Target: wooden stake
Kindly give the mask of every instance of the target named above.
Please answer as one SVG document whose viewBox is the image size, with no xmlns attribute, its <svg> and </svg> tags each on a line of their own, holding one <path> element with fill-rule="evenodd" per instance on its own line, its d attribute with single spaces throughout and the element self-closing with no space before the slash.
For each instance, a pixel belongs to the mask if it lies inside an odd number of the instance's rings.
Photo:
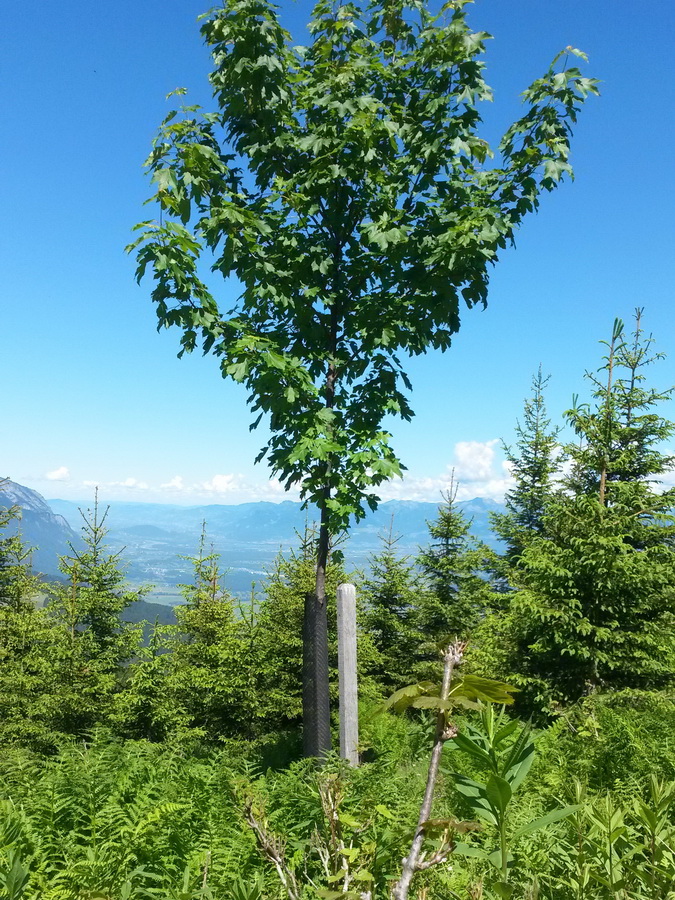
<svg viewBox="0 0 675 900">
<path fill-rule="evenodd" d="M 338 663 L 339 685 L 340 741 L 340 755 L 354 766 L 358 766 L 358 694 L 357 671 L 356 596 L 356 590 L 353 584 L 340 584 L 337 590 Z"/>
</svg>

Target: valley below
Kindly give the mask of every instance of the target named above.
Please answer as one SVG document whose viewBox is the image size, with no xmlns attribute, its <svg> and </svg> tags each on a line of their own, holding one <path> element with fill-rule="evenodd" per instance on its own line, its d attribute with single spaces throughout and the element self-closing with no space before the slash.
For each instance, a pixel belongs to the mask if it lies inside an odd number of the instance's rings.
<svg viewBox="0 0 675 900">
<path fill-rule="evenodd" d="M 286 501 L 279 504 L 263 502 L 234 505 L 183 506 L 162 504 L 113 502 L 109 504 L 106 522 L 109 548 L 118 554 L 131 585 L 152 585 L 147 601 L 172 605 L 181 601 L 180 585 L 190 581 L 192 573 L 190 558 L 197 554 L 203 527 L 206 534 L 207 551 L 219 554 L 226 587 L 241 599 L 250 595 L 252 588 L 261 589 L 277 555 L 299 549 L 305 532 L 313 528 L 312 516 L 297 503 Z M 397 548 L 401 555 L 414 555 L 428 540 L 427 522 L 437 516 L 438 504 L 410 501 L 388 501 L 352 528 L 349 538 L 341 546 L 345 554 L 348 571 L 367 570 L 370 556 L 381 548 L 381 537 L 391 531 L 398 536 Z M 494 543 L 489 526 L 489 512 L 502 510 L 502 505 L 479 498 L 457 504 L 472 521 L 472 533 L 487 542 Z M 53 512 L 63 517 L 74 531 L 78 531 L 82 521 L 81 504 L 55 499 L 47 501 Z"/>
</svg>

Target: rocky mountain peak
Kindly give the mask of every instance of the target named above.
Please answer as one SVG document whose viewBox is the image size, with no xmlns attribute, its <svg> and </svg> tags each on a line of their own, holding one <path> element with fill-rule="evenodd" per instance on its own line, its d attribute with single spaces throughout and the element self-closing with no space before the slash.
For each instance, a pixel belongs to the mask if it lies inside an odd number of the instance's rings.
<svg viewBox="0 0 675 900">
<path fill-rule="evenodd" d="M 20 531 L 27 545 L 33 548 L 33 566 L 35 570 L 51 576 L 58 573 L 58 558 L 69 553 L 72 545 L 76 546 L 80 544 L 80 538 L 63 517 L 54 513 L 47 502 L 38 492 L 7 479 L 0 482 L 0 509 L 7 509 L 17 505 L 20 510 L 20 518 L 11 521 L 7 528 L 7 534 L 13 534 Z"/>
</svg>

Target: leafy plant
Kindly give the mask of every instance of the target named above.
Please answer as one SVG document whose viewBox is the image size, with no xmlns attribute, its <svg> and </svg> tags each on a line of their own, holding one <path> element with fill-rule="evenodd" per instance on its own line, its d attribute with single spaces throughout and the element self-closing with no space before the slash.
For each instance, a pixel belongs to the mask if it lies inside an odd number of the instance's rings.
<svg viewBox="0 0 675 900">
<path fill-rule="evenodd" d="M 647 800 L 636 798 L 634 802 L 634 816 L 640 839 L 638 851 L 644 862 L 637 873 L 645 889 L 645 896 L 652 900 L 667 896 L 675 890 L 675 826 L 672 820 L 672 812 L 675 808 L 675 782 L 666 783 L 652 775 L 649 782 L 649 792 Z"/>
<path fill-rule="evenodd" d="M 675 897 L 675 827 L 671 817 L 675 806 L 675 783 L 662 781 L 654 776 L 649 781 L 646 797 L 636 797 L 628 806 L 622 804 L 609 792 L 599 796 L 589 796 L 581 782 L 575 782 L 575 795 L 578 802 L 577 809 L 570 819 L 572 829 L 566 840 L 560 839 L 553 851 L 555 863 L 551 883 L 555 891 L 566 891 L 576 900 L 662 900 Z"/>
<path fill-rule="evenodd" d="M 443 649 L 443 679 L 440 688 L 428 682 L 416 684 L 395 693 L 383 707 L 400 711 L 410 706 L 436 710 L 436 721 L 425 791 L 409 853 L 404 859 L 400 877 L 392 887 L 392 900 L 407 900 L 412 879 L 417 873 L 444 862 L 456 847 L 456 836 L 471 830 L 474 824 L 450 819 L 432 820 L 432 810 L 444 743 L 457 736 L 457 729 L 450 717 L 450 712 L 456 707 L 477 706 L 479 699 L 504 702 L 514 702 L 508 685 L 473 676 L 466 676 L 455 681 L 454 674 L 463 659 L 466 643 L 457 640 Z M 441 831 L 440 839 L 434 852 L 430 855 L 423 849 L 428 837 L 437 833 L 440 827 Z"/>
<path fill-rule="evenodd" d="M 498 846 L 494 849 L 487 849 L 471 844 L 460 844 L 454 849 L 457 854 L 476 857 L 491 864 L 499 873 L 498 880 L 492 881 L 492 890 L 501 898 L 511 898 L 514 888 L 509 882 L 509 866 L 512 859 L 511 849 L 520 838 L 544 828 L 573 814 L 578 807 L 572 806 L 556 809 L 513 830 L 511 822 L 514 795 L 522 784 L 534 760 L 535 748 L 529 726 L 521 727 L 517 720 L 508 720 L 502 715 L 496 714 L 490 705 L 481 710 L 480 727 L 468 725 L 466 732 L 458 732 L 449 744 L 449 749 L 464 753 L 487 772 L 487 779 L 482 782 L 463 774 L 452 773 L 456 790 L 463 796 L 473 816 L 493 827 Z"/>
</svg>

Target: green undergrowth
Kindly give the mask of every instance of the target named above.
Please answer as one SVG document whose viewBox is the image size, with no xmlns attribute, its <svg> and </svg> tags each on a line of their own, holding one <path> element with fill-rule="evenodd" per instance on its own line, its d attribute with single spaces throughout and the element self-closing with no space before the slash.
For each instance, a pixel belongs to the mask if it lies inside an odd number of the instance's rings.
<svg viewBox="0 0 675 900">
<path fill-rule="evenodd" d="M 349 770 L 335 757 L 322 767 L 298 758 L 281 768 L 268 766 L 272 745 L 259 745 L 246 754 L 240 746 L 194 755 L 179 746 L 115 740 L 101 732 L 89 742 L 65 743 L 56 754 L 45 758 L 21 749 L 6 751 L 0 761 L 0 897 L 15 900 L 139 900 L 143 898 L 277 900 L 287 896 L 273 865 L 260 853 L 251 816 L 282 849 L 288 867 L 295 873 L 303 899 L 334 896 L 341 889 L 327 863 L 333 809 L 356 876 L 349 894 L 371 892 L 373 900 L 386 899 L 410 844 L 424 787 L 432 727 L 431 714 L 401 717 L 363 707 L 362 766 Z M 650 694 L 591 699 L 547 730 L 534 733 L 536 760 L 510 803 L 508 834 L 512 838 L 526 823 L 570 803 L 575 814 L 516 841 L 509 859 L 509 897 L 572 900 L 667 898 L 675 875 L 672 803 L 675 790 L 667 784 L 675 758 L 675 722 L 669 698 Z M 478 857 L 454 854 L 444 863 L 417 875 L 411 897 L 429 900 L 492 898 L 490 867 Z M 440 820 L 476 818 L 457 788 L 457 775 L 480 780 L 483 774 L 480 763 L 447 744 L 433 816 Z M 494 835 L 486 822 L 467 839 L 473 848 L 489 847 Z M 456 720 L 462 734 L 477 724 L 471 712 Z M 658 844 L 659 860 L 649 863 L 649 850 Z M 656 844 L 648 835 L 651 826 L 661 830 Z"/>
</svg>

